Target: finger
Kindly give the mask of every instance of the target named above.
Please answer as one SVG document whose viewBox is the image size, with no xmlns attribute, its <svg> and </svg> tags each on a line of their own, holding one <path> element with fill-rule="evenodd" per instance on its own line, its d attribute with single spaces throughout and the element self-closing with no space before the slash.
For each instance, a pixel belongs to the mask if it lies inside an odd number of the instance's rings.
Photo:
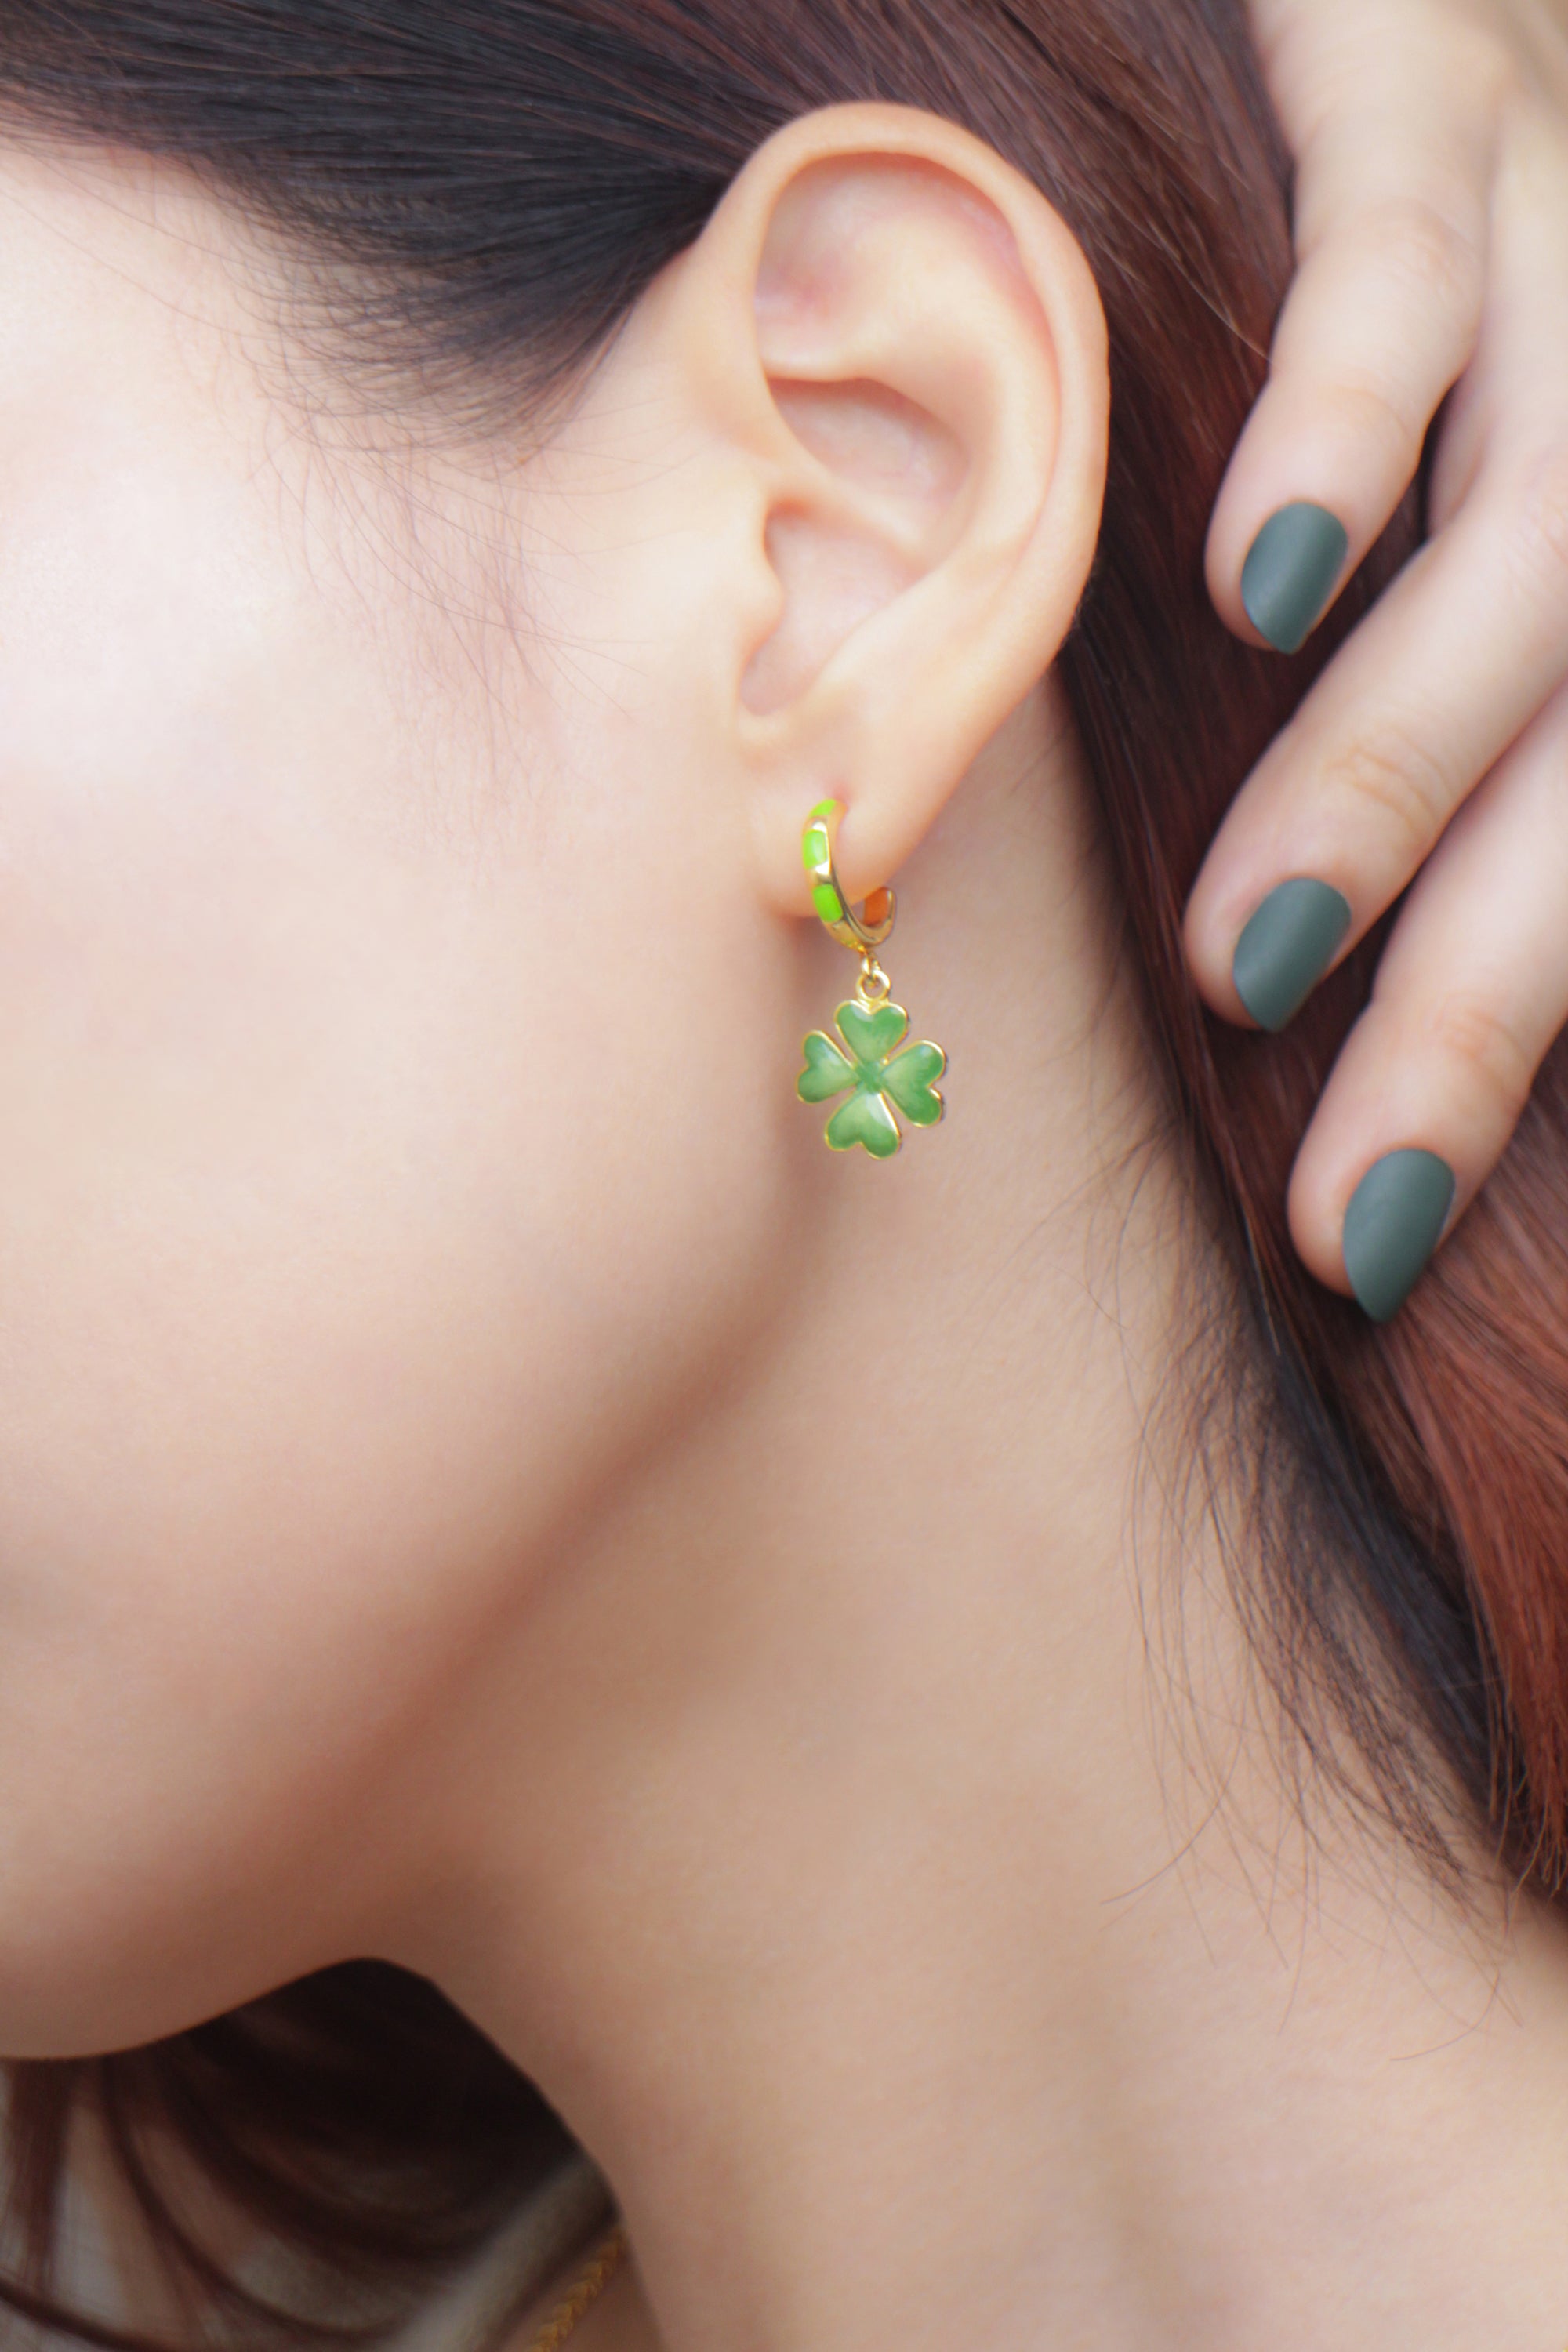
<svg viewBox="0 0 1568 2352">
<path fill-rule="evenodd" d="M 1289 114 L 1298 162 L 1296 224 L 1299 270 L 1276 331 L 1268 381 L 1234 456 L 1215 511 L 1206 557 L 1211 594 L 1226 625 L 1252 640 L 1295 651 L 1384 527 L 1415 474 L 1433 415 L 1473 353 L 1482 314 L 1499 107 L 1492 75 L 1460 69 L 1470 47 L 1433 39 L 1429 20 L 1398 39 L 1402 7 L 1359 1 L 1337 40 L 1321 35 L 1310 68 L 1298 61 Z M 1279 51 L 1273 80 L 1283 95 Z"/>
<path fill-rule="evenodd" d="M 1291 1231 L 1302 1258 L 1321 1281 L 1353 1293 L 1379 1321 L 1396 1312 L 1440 1238 L 1479 1189 L 1507 1144 L 1543 1056 L 1568 1017 L 1568 691 L 1563 688 L 1468 804 L 1423 872 L 1398 919 L 1381 961 L 1373 999 L 1345 1044 L 1299 1155 L 1289 1192 Z"/>
<path fill-rule="evenodd" d="M 1516 120 L 1498 185 L 1495 242 L 1483 341 L 1439 441 L 1439 471 L 1451 462 L 1440 529 L 1363 620 L 1234 803 L 1212 845 L 1188 906 L 1187 940 L 1199 986 L 1226 1017 L 1282 1024 L 1333 952 L 1345 952 L 1405 886 L 1467 791 L 1490 770 L 1568 673 L 1568 145 L 1533 115 Z M 1295 894 L 1317 904 L 1318 938 L 1299 937 L 1293 982 L 1287 952 L 1265 991 L 1238 986 L 1233 960 L 1254 917 L 1285 880 L 1314 877 L 1322 888 Z M 1323 929 L 1328 915 L 1348 913 L 1341 937 Z"/>
<path fill-rule="evenodd" d="M 1189 957 L 1204 996 L 1225 1017 L 1279 1028 L 1326 969 L 1353 944 L 1406 887 L 1463 800 L 1555 691 L 1568 667 L 1568 438 L 1553 422 L 1534 448 L 1484 478 L 1446 530 L 1419 553 L 1352 637 L 1232 804 L 1195 885 L 1185 920 Z M 1292 939 L 1303 895 L 1321 910 L 1315 940 Z M 1340 922 L 1331 938 L 1323 927 L 1331 912 Z"/>
</svg>

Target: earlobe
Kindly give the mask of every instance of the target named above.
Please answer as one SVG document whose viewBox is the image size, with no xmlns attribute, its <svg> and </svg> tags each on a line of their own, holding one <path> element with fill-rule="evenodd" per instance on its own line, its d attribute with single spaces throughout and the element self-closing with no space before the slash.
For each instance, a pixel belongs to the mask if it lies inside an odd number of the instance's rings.
<svg viewBox="0 0 1568 2352">
<path fill-rule="evenodd" d="M 897 872 L 991 735 L 1049 667 L 1071 622 L 1092 562 L 1103 488 L 1109 400 L 1103 315 L 1077 242 L 1036 188 L 981 142 L 930 115 L 880 106 L 829 109 L 791 125 L 755 155 L 681 267 L 674 330 L 692 339 L 691 365 L 715 425 L 758 470 L 773 619 L 745 653 L 732 711 L 740 772 L 748 778 L 760 887 L 783 910 L 809 912 L 798 847 L 805 812 L 829 793 L 846 803 L 840 868 L 856 897 Z"/>
</svg>

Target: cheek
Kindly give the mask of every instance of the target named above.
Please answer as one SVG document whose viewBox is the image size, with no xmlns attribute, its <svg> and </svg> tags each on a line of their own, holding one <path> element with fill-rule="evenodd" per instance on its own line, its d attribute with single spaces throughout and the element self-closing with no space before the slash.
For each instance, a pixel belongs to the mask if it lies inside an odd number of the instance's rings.
<svg viewBox="0 0 1568 2352">
<path fill-rule="evenodd" d="M 100 615 L 117 651 L 69 686 L 61 617 L 18 593 L 15 534 L 0 663 L 0 2049 L 21 2053 L 120 2043 L 161 2033 L 354 1947 L 356 1929 L 406 1855 L 406 1825 L 384 1801 L 409 1746 L 563 1524 L 712 1360 L 742 1311 L 768 1223 L 751 1168 L 786 1096 L 793 1039 L 761 1057 L 717 975 L 768 950 L 737 910 L 728 933 L 704 917 L 700 956 L 667 955 L 647 908 L 675 904 L 692 878 L 647 808 L 589 877 L 574 856 L 433 845 L 417 812 L 426 776 L 363 652 L 257 563 L 205 568 L 194 527 L 136 648 L 134 611 Z"/>
</svg>

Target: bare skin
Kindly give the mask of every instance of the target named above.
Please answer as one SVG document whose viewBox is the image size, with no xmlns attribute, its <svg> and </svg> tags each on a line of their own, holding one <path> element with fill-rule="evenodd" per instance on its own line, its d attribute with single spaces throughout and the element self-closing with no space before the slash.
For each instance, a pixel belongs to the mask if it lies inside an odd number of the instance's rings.
<svg viewBox="0 0 1568 2352">
<path fill-rule="evenodd" d="M 1 1183 L 0 1508 L 0 2047 L 49 2055 L 151 2039 L 339 1958 L 372 1952 L 427 1972 L 535 2078 L 607 2170 L 637 2263 L 582 2329 L 581 2350 L 1124 2352 L 1539 2352 L 1568 2315 L 1568 1961 L 1556 1927 L 1486 1885 L 1466 1916 L 1321 1791 L 1301 1832 L 1208 1527 L 1179 1507 L 1186 1345 L 1216 1281 L 1163 1134 L 1053 665 L 1093 558 L 1108 433 L 1103 324 L 1082 257 L 1037 193 L 957 131 L 892 109 L 842 109 L 798 123 L 754 157 L 699 243 L 660 279 L 550 447 L 451 448 L 327 404 L 282 405 L 310 379 L 236 225 L 177 179 L 111 159 L 4 155 L 0 297 L 34 331 L 6 341 L 0 676 L 11 717 L 0 805 L 8 922 L 0 1087 L 14 1147 Z M 895 993 L 952 1055 L 951 1117 L 887 1167 L 829 1157 L 792 1089 L 797 1039 L 847 992 L 854 966 L 807 918 L 797 846 L 804 813 L 829 789 L 847 803 L 842 864 L 852 893 L 896 875 Z"/>
<path fill-rule="evenodd" d="M 923 1154 L 894 1210 L 867 1183 L 825 1211 L 829 1285 L 798 1260 L 794 1309 L 672 1453 L 580 1540 L 431 1778 L 432 1802 L 473 1823 L 503 1790 L 472 1867 L 473 1907 L 433 1904 L 405 1948 L 557 2096 L 611 2173 L 640 2266 L 578 2333 L 585 2352 L 651 2347 L 1084 2347 L 1084 2350 L 1552 2346 L 1568 2309 L 1568 1977 L 1560 1931 L 1532 1913 L 1460 1923 L 1401 1855 L 1343 1830 L 1325 1800 L 1308 1846 L 1280 1798 L 1208 1549 L 1172 1542 L 1132 1479 L 1169 1345 L 1169 1206 L 1109 1174 L 1130 1077 L 1081 981 L 1090 908 L 1069 891 L 1030 937 L 1018 877 L 1061 868 L 1040 793 L 1016 791 L 1003 756 L 971 782 L 909 890 L 910 1001 L 950 991 L 919 941 L 963 929 L 966 908 L 1001 909 L 1009 1026 L 1025 1061 L 987 1054 L 988 987 L 953 1009 L 953 1061 L 988 1142 L 958 1173 Z M 1145 1654 L 1146 1609 L 1171 1573 L 1184 1580 L 1187 1653 Z M 1009 1092 L 1025 1079 L 1051 1108 L 1009 1132 Z M 996 955 L 975 923 L 966 954 Z"/>
</svg>

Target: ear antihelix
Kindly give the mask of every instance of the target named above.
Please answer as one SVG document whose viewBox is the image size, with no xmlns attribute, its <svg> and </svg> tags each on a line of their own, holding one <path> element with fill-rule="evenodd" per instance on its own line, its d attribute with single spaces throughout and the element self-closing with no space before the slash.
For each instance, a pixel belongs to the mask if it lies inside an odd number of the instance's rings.
<svg viewBox="0 0 1568 2352">
<path fill-rule="evenodd" d="M 832 937 L 858 955 L 862 963 L 853 997 L 837 1006 L 833 1019 L 837 1034 L 814 1030 L 804 1041 L 805 1064 L 795 1084 L 801 1100 L 818 1105 L 846 1096 L 827 1120 L 824 1139 L 830 1149 L 842 1151 L 859 1144 L 873 1159 L 889 1159 L 899 1151 L 902 1138 L 896 1110 L 912 1126 L 931 1127 L 942 1119 L 945 1103 L 935 1084 L 946 1067 L 946 1053 L 927 1039 L 906 1045 L 909 1013 L 891 1000 L 891 984 L 876 954 L 892 931 L 896 914 L 894 893 L 886 885 L 870 891 L 857 914 L 838 881 L 835 845 L 844 806 L 833 798 L 813 807 L 803 829 L 802 852 L 816 913 Z"/>
</svg>

